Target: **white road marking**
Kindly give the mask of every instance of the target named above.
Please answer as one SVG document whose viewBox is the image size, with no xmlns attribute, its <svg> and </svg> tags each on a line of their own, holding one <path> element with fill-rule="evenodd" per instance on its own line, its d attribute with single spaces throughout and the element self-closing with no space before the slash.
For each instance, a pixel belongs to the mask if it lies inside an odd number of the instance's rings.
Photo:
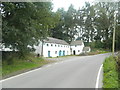
<svg viewBox="0 0 120 90">
<path fill-rule="evenodd" d="M 32 72 L 37 71 L 43 68 L 39 68 L 34 70 L 33 70 L 23 73 L 10 77 L 6 79 L 0 80 L 0 84 L 1 83 L 8 80 L 21 76 Z M 45 67 L 49 67 L 53 65 L 48 65 Z M 54 64 L 59 64 L 57 63 L 56 63 Z"/>
<path fill-rule="evenodd" d="M 0 83 L 4 81 L 5 81 L 18 77 L 32 72 L 37 71 L 43 68 L 39 68 L 34 70 L 33 70 L 23 73 L 19 74 L 15 76 L 10 77 L 6 79 L 0 80 Z"/>
<path fill-rule="evenodd" d="M 104 64 L 102 64 L 99 69 L 97 77 L 96 84 L 95 88 L 99 88 L 99 83 L 100 75 L 103 65 Z"/>
</svg>

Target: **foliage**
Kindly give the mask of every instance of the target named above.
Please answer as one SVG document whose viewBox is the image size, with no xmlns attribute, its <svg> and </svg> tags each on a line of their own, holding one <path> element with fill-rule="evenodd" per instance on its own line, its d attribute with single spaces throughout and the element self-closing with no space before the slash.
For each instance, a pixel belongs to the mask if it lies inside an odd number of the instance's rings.
<svg viewBox="0 0 120 90">
<path fill-rule="evenodd" d="M 87 53 L 87 55 L 93 55 L 100 54 L 109 53 L 110 51 L 109 50 L 105 50 L 101 48 L 97 49 L 99 48 L 94 48 L 90 51 L 92 52 Z"/>
<path fill-rule="evenodd" d="M 86 5 L 81 8 L 77 10 L 75 10 L 73 5 L 70 6 L 66 12 L 62 7 L 62 9 L 58 9 L 58 11 L 56 12 L 60 13 L 60 18 L 61 18 L 58 24 L 51 31 L 52 34 L 50 35 L 56 38 L 62 39 L 68 42 L 70 42 L 73 40 L 83 40 L 87 46 L 89 45 L 93 47 L 91 48 L 102 48 L 111 50 L 112 48 L 112 41 L 114 25 L 114 22 L 116 22 L 116 42 L 115 40 L 116 46 L 116 50 L 120 49 L 119 47 L 120 41 L 118 38 L 120 38 L 119 35 L 120 34 L 119 30 L 118 21 L 117 19 L 119 19 L 118 12 L 118 3 L 116 2 L 101 2 L 92 4 L 92 5 L 88 2 L 87 2 L 84 4 Z M 114 16 L 115 12 L 117 14 L 116 21 L 114 21 L 115 15 Z"/>
<path fill-rule="evenodd" d="M 104 78 L 103 79 L 103 88 L 118 88 L 119 83 L 117 82 L 119 81 L 118 76 L 117 66 L 115 65 L 117 65 L 114 57 L 110 56 L 112 57 L 106 58 L 106 59 L 103 65 Z"/>
<path fill-rule="evenodd" d="M 77 35 L 76 24 L 76 18 L 74 18 L 75 16 L 76 11 L 73 6 L 74 5 L 70 5 L 70 6 L 67 12 L 66 11 L 65 12 L 63 8 L 59 9 L 58 9 L 56 13 L 59 13 L 60 14 L 60 18 L 59 23 L 54 27 L 56 28 L 51 29 L 51 36 L 57 38 L 62 39 L 68 42 L 72 42 L 70 41 L 74 40 L 76 33 Z"/>
<path fill-rule="evenodd" d="M 26 2 L 3 2 L 1 6 L 2 6 L 2 18 L 3 22 L 2 27 L 2 43 L 6 46 L 4 47 L 9 47 L 14 50 L 18 50 L 19 51 L 21 56 L 24 56 L 24 54 L 31 51 L 31 50 L 35 50 L 33 48 L 34 45 L 38 43 L 38 40 L 41 40 L 47 37 L 49 33 L 48 28 L 53 28 L 55 24 L 56 24 L 59 17 L 58 16 L 58 15 L 52 12 L 52 6 L 51 2 L 40 2 L 36 3 Z"/>
<path fill-rule="evenodd" d="M 70 5 L 67 11 L 66 12 L 63 8 L 59 8 L 56 12 L 52 12 L 52 3 L 50 2 L 22 2 L 4 2 L 1 4 L 2 20 L 3 20 L 2 27 L 2 42 L 5 46 L 10 48 L 14 50 L 14 51 L 18 50 L 19 52 L 19 56 L 24 56 L 25 54 L 30 52 L 34 50 L 34 45 L 38 44 L 38 41 L 41 40 L 45 39 L 47 36 L 51 36 L 55 38 L 61 39 L 66 41 L 69 43 L 74 40 L 82 40 L 84 41 L 86 46 L 91 46 L 91 48 L 102 48 L 111 50 L 112 48 L 113 27 L 114 27 L 114 17 L 115 19 L 114 13 L 117 13 L 117 18 L 118 20 L 115 21 L 116 23 L 116 41 L 115 39 L 116 46 L 116 50 L 120 50 L 120 29 L 119 31 L 120 26 L 117 23 L 119 22 L 118 9 L 118 3 L 110 2 L 101 2 L 92 4 L 92 5 L 88 2 L 85 3 L 85 6 L 77 10 L 75 9 L 73 5 Z"/>
<path fill-rule="evenodd" d="M 117 54 L 116 60 L 117 64 L 118 71 L 119 75 L 118 74 L 119 82 L 119 89 L 120 87 L 120 50 Z"/>
</svg>

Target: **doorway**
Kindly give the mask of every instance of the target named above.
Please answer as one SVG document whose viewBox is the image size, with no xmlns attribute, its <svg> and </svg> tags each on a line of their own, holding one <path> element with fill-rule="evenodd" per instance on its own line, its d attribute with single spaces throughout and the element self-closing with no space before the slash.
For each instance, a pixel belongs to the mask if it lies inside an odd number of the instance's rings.
<svg viewBox="0 0 120 90">
<path fill-rule="evenodd" d="M 73 51 L 73 55 L 76 55 L 76 53 L 74 49 Z"/>
<path fill-rule="evenodd" d="M 65 51 L 63 51 L 63 56 L 65 56 Z"/>
<path fill-rule="evenodd" d="M 50 57 L 50 51 L 48 51 L 48 57 Z"/>
<path fill-rule="evenodd" d="M 62 51 L 60 49 L 59 54 L 59 56 L 63 56 L 61 54 Z"/>
</svg>

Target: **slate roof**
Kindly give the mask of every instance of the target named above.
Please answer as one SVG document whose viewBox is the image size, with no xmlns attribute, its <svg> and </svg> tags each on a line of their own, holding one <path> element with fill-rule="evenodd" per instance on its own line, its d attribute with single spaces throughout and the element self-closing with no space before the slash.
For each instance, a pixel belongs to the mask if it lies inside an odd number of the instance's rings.
<svg viewBox="0 0 120 90">
<path fill-rule="evenodd" d="M 83 41 L 81 40 L 75 40 L 77 41 L 73 41 L 69 44 L 72 46 L 77 45 L 82 45 L 83 43 Z"/>
<path fill-rule="evenodd" d="M 54 43 L 58 44 L 69 45 L 66 41 L 54 38 L 50 37 L 46 37 L 48 38 L 44 40 L 44 42 L 49 43 Z"/>
<path fill-rule="evenodd" d="M 84 46 L 83 51 L 89 51 L 90 47 L 85 47 Z"/>
</svg>

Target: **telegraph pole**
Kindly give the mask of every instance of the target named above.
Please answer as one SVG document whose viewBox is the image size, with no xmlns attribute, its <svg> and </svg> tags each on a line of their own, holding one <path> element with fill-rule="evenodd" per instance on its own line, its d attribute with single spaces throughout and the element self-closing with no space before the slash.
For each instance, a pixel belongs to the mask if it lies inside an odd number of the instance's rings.
<svg viewBox="0 0 120 90">
<path fill-rule="evenodd" d="M 113 37 L 112 50 L 112 54 L 114 57 L 115 47 L 115 35 L 116 23 L 116 14 L 115 12 L 114 21 L 114 26 L 113 33 Z"/>
</svg>

